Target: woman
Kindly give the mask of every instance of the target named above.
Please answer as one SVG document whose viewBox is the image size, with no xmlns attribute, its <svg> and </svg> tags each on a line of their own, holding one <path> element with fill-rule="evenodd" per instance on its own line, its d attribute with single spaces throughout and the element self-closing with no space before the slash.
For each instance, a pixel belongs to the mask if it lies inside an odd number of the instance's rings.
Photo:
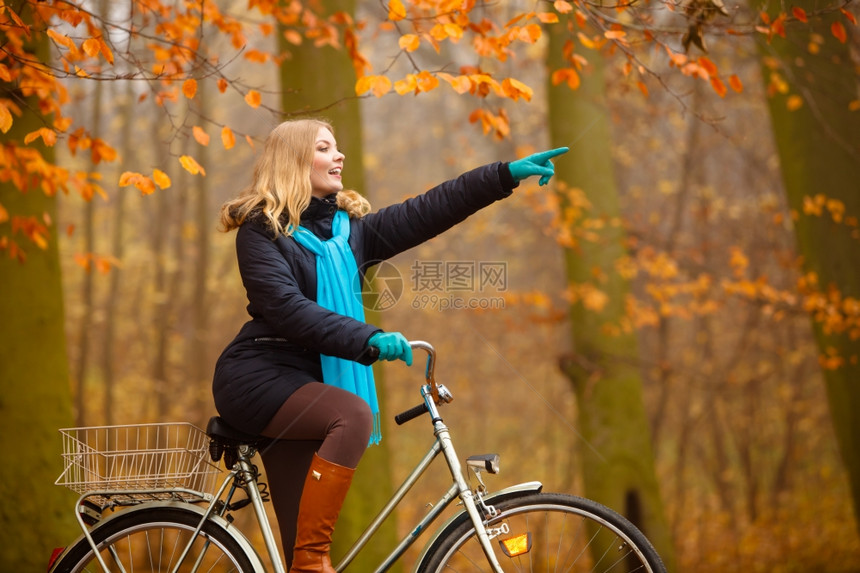
<svg viewBox="0 0 860 573">
<path fill-rule="evenodd" d="M 368 443 L 379 441 L 378 408 L 370 365 L 376 360 L 402 360 L 411 365 L 412 353 L 405 336 L 365 323 L 358 285 L 364 269 L 434 237 L 483 207 L 509 195 L 522 179 L 537 174 L 544 185 L 554 173 L 550 158 L 566 151 L 566 147 L 508 163 L 495 163 L 470 171 L 421 195 L 371 214 L 368 202 L 357 193 L 342 189 L 343 155 L 338 149 L 331 125 L 317 119 L 283 122 L 271 132 L 257 161 L 251 184 L 235 199 L 223 204 L 220 220 L 225 231 L 238 229 L 236 240 L 239 268 L 248 298 L 250 319 L 218 359 L 213 385 L 216 408 L 226 421 L 242 431 L 274 438 L 262 454 L 288 567 L 292 573 L 316 571 L 333 572 L 329 555 L 332 533 L 355 469 Z"/>
</svg>

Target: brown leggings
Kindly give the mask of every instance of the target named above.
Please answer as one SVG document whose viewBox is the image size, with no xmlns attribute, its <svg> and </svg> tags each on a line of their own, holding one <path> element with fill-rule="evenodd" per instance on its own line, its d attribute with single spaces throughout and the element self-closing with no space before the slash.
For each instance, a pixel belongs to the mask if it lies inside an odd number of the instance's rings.
<svg viewBox="0 0 860 573">
<path fill-rule="evenodd" d="M 301 387 L 283 404 L 263 431 L 264 436 L 276 439 L 261 452 L 275 512 L 279 526 L 287 566 L 291 565 L 296 533 L 296 524 L 302 489 L 314 452 L 327 461 L 351 468 L 356 467 L 368 445 L 373 423 L 371 410 L 364 400 L 352 393 L 323 383 L 313 382 Z"/>
</svg>

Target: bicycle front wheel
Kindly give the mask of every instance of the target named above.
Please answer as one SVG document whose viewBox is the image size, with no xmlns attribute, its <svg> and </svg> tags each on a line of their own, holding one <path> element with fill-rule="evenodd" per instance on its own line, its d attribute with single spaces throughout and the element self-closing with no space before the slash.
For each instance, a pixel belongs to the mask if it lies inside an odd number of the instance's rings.
<svg viewBox="0 0 860 573">
<path fill-rule="evenodd" d="M 176 570 L 182 572 L 200 571 L 225 573 L 234 572 L 248 573 L 258 571 L 239 542 L 221 526 L 211 521 L 206 522 L 201 532 L 193 542 L 185 559 L 179 564 L 180 557 L 192 538 L 201 518 L 199 514 L 183 508 L 156 506 L 140 510 L 123 512 L 95 527 L 90 533 L 103 560 L 111 572 L 166 572 Z M 101 573 L 103 570 L 87 540 L 83 538 L 65 552 L 53 569 L 51 573 L 77 573 L 86 572 Z"/>
<path fill-rule="evenodd" d="M 627 572 L 664 573 L 665 569 L 657 552 L 641 532 L 623 516 L 593 501 L 565 494 L 533 493 L 492 503 L 498 514 L 485 518 L 495 554 L 504 572 L 567 572 L 622 573 Z M 491 570 L 469 519 L 465 515 L 447 528 L 428 550 L 419 571 L 423 573 L 454 572 L 485 572 Z"/>
</svg>

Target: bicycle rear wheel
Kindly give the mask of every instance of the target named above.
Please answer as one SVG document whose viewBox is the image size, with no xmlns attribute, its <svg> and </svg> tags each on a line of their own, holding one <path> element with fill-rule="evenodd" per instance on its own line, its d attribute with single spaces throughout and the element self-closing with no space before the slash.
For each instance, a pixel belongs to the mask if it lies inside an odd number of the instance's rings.
<svg viewBox="0 0 860 573">
<path fill-rule="evenodd" d="M 187 545 L 199 523 L 201 515 L 184 508 L 157 506 L 140 510 L 123 512 L 95 527 L 90 533 L 110 571 L 135 572 L 162 572 L 173 571 L 184 549 Z M 247 573 L 257 571 L 245 550 L 233 536 L 216 523 L 207 520 L 178 571 L 237 572 Z M 78 573 L 87 572 L 102 573 L 102 569 L 86 539 L 82 537 L 76 544 L 65 552 L 53 569 L 51 573 Z"/>
<path fill-rule="evenodd" d="M 645 536 L 623 516 L 593 501 L 565 494 L 532 493 L 492 503 L 499 514 L 486 520 L 496 557 L 505 572 L 540 572 L 563 571 L 567 572 L 622 573 L 627 572 L 664 573 L 665 569 L 659 556 Z M 465 515 L 449 525 L 428 550 L 418 570 L 422 573 L 491 571 L 478 541 L 471 521 Z"/>
</svg>

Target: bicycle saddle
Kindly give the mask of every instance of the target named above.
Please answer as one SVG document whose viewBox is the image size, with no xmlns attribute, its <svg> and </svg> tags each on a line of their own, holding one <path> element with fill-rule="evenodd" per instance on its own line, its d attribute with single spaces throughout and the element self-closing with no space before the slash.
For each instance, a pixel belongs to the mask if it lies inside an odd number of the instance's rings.
<svg viewBox="0 0 860 573">
<path fill-rule="evenodd" d="M 206 433 L 210 438 L 228 446 L 250 445 L 255 446 L 266 442 L 268 438 L 258 435 L 243 432 L 231 426 L 219 416 L 212 416 L 207 424 Z"/>
</svg>

